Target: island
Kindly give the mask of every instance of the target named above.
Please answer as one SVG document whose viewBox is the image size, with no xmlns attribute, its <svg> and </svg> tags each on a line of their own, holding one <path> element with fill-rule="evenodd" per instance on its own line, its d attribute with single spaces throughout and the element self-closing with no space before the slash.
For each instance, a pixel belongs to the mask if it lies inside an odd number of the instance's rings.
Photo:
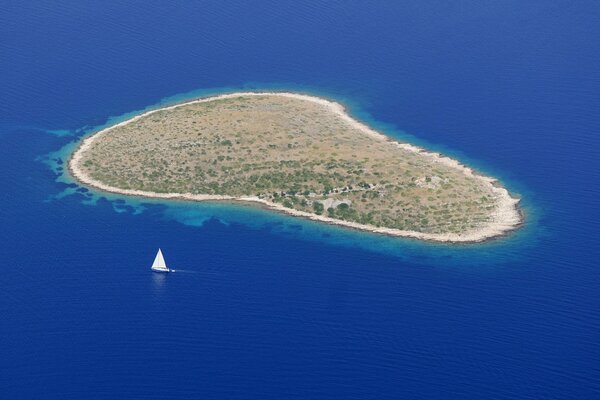
<svg viewBox="0 0 600 400">
<path fill-rule="evenodd" d="M 455 160 L 410 144 L 396 141 L 350 116 L 341 104 L 324 98 L 289 92 L 239 92 L 198 99 L 148 111 L 95 133 L 84 139 L 73 153 L 68 163 L 70 173 L 80 183 L 105 191 L 135 196 L 202 201 L 236 201 L 253 203 L 296 216 L 373 232 L 443 242 L 477 242 L 503 235 L 523 223 L 518 201 L 494 179 L 477 173 Z"/>
</svg>

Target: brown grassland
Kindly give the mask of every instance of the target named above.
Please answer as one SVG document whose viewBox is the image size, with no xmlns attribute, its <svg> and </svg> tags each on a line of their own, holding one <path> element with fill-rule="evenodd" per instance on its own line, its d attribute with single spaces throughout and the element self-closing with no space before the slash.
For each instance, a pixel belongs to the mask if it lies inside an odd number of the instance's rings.
<svg viewBox="0 0 600 400">
<path fill-rule="evenodd" d="M 297 98 L 273 95 L 257 96 L 241 96 L 187 104 L 176 108 L 161 110 L 103 133 L 81 155 L 78 166 L 88 176 L 111 187 L 157 193 L 179 193 L 221 195 L 236 197 L 253 196 L 291 209 L 365 225 L 434 234 L 458 234 L 480 229 L 488 224 L 497 205 L 498 195 L 489 184 L 456 168 L 402 147 L 396 142 L 367 134 L 318 103 Z"/>
</svg>

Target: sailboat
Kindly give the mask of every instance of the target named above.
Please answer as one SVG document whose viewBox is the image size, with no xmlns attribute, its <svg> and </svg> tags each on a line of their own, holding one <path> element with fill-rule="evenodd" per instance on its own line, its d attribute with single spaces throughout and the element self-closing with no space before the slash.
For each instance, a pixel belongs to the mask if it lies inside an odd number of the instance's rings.
<svg viewBox="0 0 600 400">
<path fill-rule="evenodd" d="M 166 265 L 161 249 L 159 248 L 154 261 L 152 265 L 151 270 L 155 272 L 173 272 Z"/>
</svg>

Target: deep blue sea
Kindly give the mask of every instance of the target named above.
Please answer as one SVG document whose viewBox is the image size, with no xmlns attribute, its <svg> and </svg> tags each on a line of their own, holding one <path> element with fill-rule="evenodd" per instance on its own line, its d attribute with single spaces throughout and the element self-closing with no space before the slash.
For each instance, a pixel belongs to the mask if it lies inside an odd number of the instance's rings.
<svg viewBox="0 0 600 400">
<path fill-rule="evenodd" d="M 596 1 L 310 1 L 59 1 L 3 0 L 0 9 L 0 399 L 600 399 L 600 23 L 600 4 Z M 208 94 L 239 90 L 295 90 L 329 97 L 345 104 L 355 117 L 396 138 L 441 151 L 499 179 L 522 200 L 527 222 L 516 234 L 486 244 L 451 246 L 361 233 L 242 206 L 151 201 L 111 196 L 78 187 L 61 168 L 79 138 L 141 110 Z M 148 270 L 159 245 L 171 267 L 184 271 L 166 276 Z"/>
</svg>

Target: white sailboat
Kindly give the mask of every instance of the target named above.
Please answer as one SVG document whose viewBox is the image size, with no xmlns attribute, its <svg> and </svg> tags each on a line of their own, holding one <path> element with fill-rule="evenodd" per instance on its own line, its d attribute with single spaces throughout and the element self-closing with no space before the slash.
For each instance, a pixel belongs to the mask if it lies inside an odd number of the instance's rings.
<svg viewBox="0 0 600 400">
<path fill-rule="evenodd" d="M 158 252 L 152 265 L 151 270 L 155 272 L 170 272 L 173 271 L 169 269 L 166 265 L 161 249 L 159 248 Z"/>
</svg>

